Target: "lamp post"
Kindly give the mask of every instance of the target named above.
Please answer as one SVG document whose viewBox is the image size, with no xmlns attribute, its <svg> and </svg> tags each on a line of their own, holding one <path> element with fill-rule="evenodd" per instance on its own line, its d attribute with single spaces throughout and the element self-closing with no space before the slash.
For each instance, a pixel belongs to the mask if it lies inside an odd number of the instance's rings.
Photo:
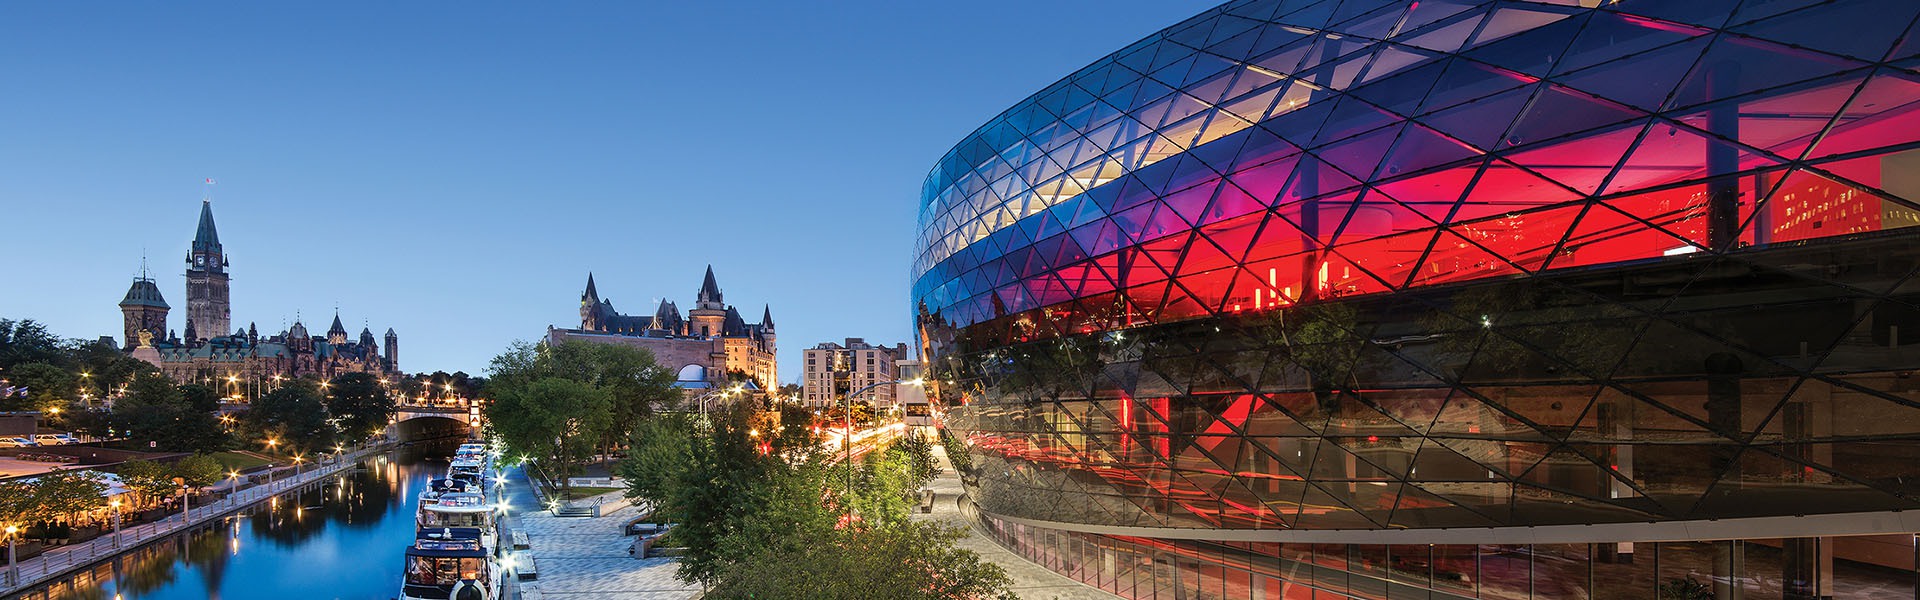
<svg viewBox="0 0 1920 600">
<path fill-rule="evenodd" d="M 186 480 L 180 477 L 172 478 L 178 487 L 182 503 L 183 526 L 190 521 L 190 496 Z"/>
<path fill-rule="evenodd" d="M 113 537 L 113 545 L 116 549 L 120 547 L 121 543 L 121 514 L 120 510 L 122 502 L 116 498 L 109 503 L 112 510 L 112 524 L 114 532 Z"/>
<path fill-rule="evenodd" d="M 19 578 L 17 569 L 16 554 L 16 546 L 18 535 L 18 528 L 13 525 L 8 525 L 5 529 L 8 539 L 8 574 L 7 583 L 10 588 L 19 585 Z"/>
</svg>

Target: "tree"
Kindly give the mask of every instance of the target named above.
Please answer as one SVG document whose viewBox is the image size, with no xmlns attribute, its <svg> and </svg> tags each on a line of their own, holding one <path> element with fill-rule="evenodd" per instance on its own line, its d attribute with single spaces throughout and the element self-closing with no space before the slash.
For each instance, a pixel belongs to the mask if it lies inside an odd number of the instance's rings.
<svg viewBox="0 0 1920 600">
<path fill-rule="evenodd" d="M 828 453 L 796 454 L 799 447 L 819 443 L 804 418 L 780 425 L 768 447 L 795 449 L 795 455 L 763 451 L 752 408 L 736 405 L 708 419 L 659 417 L 639 430 L 623 472 L 633 487 L 631 494 L 655 504 L 657 518 L 677 522 L 673 537 L 686 546 L 678 577 L 712 583 L 715 598 L 1009 598 L 1005 573 L 968 551 L 955 548 L 958 530 L 908 521 L 912 473 L 910 451 L 875 453 L 855 468 L 853 488 L 845 487 L 846 466 L 830 465 Z"/>
<path fill-rule="evenodd" d="M 127 488 L 132 491 L 144 502 L 155 502 L 170 495 L 176 486 L 172 481 L 172 471 L 166 467 L 157 463 L 141 459 L 135 459 L 119 464 L 116 473 Z"/>
<path fill-rule="evenodd" d="M 526 413 L 510 403 L 503 406 L 502 399 L 518 400 L 527 398 L 533 384 L 541 380 L 564 380 L 604 393 L 607 401 L 603 410 L 608 418 L 594 428 L 580 430 L 591 438 L 587 441 L 605 449 L 607 454 L 631 438 L 635 426 L 654 413 L 657 408 L 678 399 L 681 393 L 673 386 L 674 374 L 655 363 L 651 354 L 644 350 L 621 346 L 571 341 L 552 345 L 535 345 L 517 342 L 491 362 L 487 390 L 494 400 L 489 407 L 489 421 L 501 432 L 517 426 L 502 421 Z M 527 454 L 540 455 L 548 450 L 541 446 L 515 449 Z"/>
<path fill-rule="evenodd" d="M 218 483 L 225 475 L 225 469 L 221 463 L 210 454 L 196 454 L 180 460 L 173 465 L 172 475 L 184 479 L 187 485 L 197 490 Z"/>
<path fill-rule="evenodd" d="M 254 402 L 243 418 L 247 430 L 263 439 L 278 440 L 280 445 L 294 451 L 317 448 L 328 448 L 334 445 L 335 430 L 329 419 L 324 401 L 316 383 L 302 377 L 266 394 Z"/>
<path fill-rule="evenodd" d="M 0 319 L 0 370 L 9 371 L 17 365 L 28 363 L 58 363 L 64 358 L 59 339 L 46 329 L 44 325 L 30 319 L 17 321 L 8 319 Z"/>
<path fill-rule="evenodd" d="M 17 479 L 13 480 L 0 481 L 0 527 L 7 525 L 22 526 L 38 518 L 38 509 L 35 499 L 32 483 Z"/>
<path fill-rule="evenodd" d="M 712 598 L 799 599 L 852 599 L 875 598 L 924 599 L 1016 598 L 1009 589 L 1011 580 L 1003 571 L 972 552 L 954 547 L 954 543 L 966 535 L 962 529 L 935 523 L 905 523 L 895 527 L 858 531 L 838 531 L 827 534 L 831 543 L 811 544 L 794 552 L 760 552 L 723 570 L 707 596 Z"/>
<path fill-rule="evenodd" d="M 29 388 L 29 392 L 24 399 L 17 398 L 11 401 L 15 403 L 13 409 L 47 412 L 49 409 L 66 406 L 78 397 L 77 376 L 63 368 L 44 362 L 34 362 L 17 365 L 9 369 L 7 376 L 12 386 Z"/>
<path fill-rule="evenodd" d="M 113 413 L 108 416 L 108 424 L 137 445 L 154 447 L 165 451 L 208 452 L 224 449 L 230 441 L 212 411 L 194 405 L 181 388 L 162 375 L 148 373 L 138 376 L 128 387 L 128 392 L 116 402 Z"/>
<path fill-rule="evenodd" d="M 669 413 L 655 416 L 636 425 L 629 444 L 628 456 L 617 468 L 628 486 L 627 496 L 659 506 L 668 501 L 692 459 L 693 429 L 690 416 L 685 413 Z"/>
<path fill-rule="evenodd" d="M 932 450 L 932 445 L 929 440 L 915 432 L 910 432 L 886 448 L 889 454 L 899 454 L 909 469 L 908 476 L 908 486 L 915 490 L 923 488 L 931 483 L 940 470 Z"/>
<path fill-rule="evenodd" d="M 366 373 L 347 373 L 335 378 L 329 385 L 330 395 L 327 404 L 327 410 L 335 420 L 342 435 L 349 441 L 362 441 L 385 427 L 395 407 L 395 402 L 387 393 L 385 387 L 373 375 Z"/>
<path fill-rule="evenodd" d="M 70 517 L 75 514 L 95 510 L 106 506 L 105 493 L 107 486 L 100 474 L 89 470 L 56 470 L 38 476 L 34 484 L 34 496 L 43 517 Z"/>
<path fill-rule="evenodd" d="M 609 394 L 603 389 L 560 377 L 543 377 L 526 384 L 511 386 L 499 391 L 486 407 L 488 421 L 506 444 L 516 451 L 542 459 L 562 477 L 572 472 L 576 463 L 589 457 L 612 420 L 612 402 Z"/>
</svg>

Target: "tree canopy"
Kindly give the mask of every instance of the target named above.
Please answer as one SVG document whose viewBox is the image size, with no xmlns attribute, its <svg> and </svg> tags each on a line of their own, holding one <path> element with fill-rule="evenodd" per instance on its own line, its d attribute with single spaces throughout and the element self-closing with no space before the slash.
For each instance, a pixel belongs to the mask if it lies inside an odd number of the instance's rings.
<svg viewBox="0 0 1920 600">
<path fill-rule="evenodd" d="M 920 452 L 899 443 L 852 466 L 832 463 L 833 453 L 817 451 L 820 443 L 801 410 L 775 428 L 764 428 L 759 415 L 749 405 L 735 405 L 709 419 L 694 415 L 662 415 L 637 429 L 621 471 L 629 486 L 629 495 L 654 506 L 656 518 L 677 523 L 670 536 L 687 547 L 678 574 L 683 580 L 708 582 L 713 598 L 1010 598 L 1008 578 L 1000 569 L 953 545 L 963 534 L 956 528 L 908 520 L 914 494 L 932 468 L 916 464 Z"/>
<path fill-rule="evenodd" d="M 623 346 L 570 341 L 557 344 L 532 345 L 519 341 L 492 361 L 486 388 L 491 400 L 486 406 L 488 423 L 513 452 L 551 461 L 563 472 L 600 451 L 608 452 L 628 439 L 636 427 L 660 407 L 678 400 L 680 392 L 673 385 L 674 373 L 656 364 L 649 351 Z"/>
<path fill-rule="evenodd" d="M 253 437 L 276 440 L 279 446 L 291 451 L 299 451 L 329 448 L 335 444 L 335 430 L 329 419 L 324 399 L 316 382 L 304 378 L 291 381 L 255 400 L 242 420 Z"/>
<path fill-rule="evenodd" d="M 364 440 L 384 428 L 395 408 L 395 401 L 388 393 L 385 386 L 372 374 L 355 372 L 343 374 L 333 379 L 328 387 L 327 411 L 336 421 L 340 433 L 346 440 L 355 441 Z"/>
</svg>

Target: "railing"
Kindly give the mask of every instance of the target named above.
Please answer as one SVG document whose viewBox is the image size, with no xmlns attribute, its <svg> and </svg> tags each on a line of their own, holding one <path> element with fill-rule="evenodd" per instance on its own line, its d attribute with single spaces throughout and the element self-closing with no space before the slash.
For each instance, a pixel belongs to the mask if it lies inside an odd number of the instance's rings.
<svg viewBox="0 0 1920 600">
<path fill-rule="evenodd" d="M 204 506 L 190 506 L 191 522 L 183 522 L 177 513 L 157 521 L 105 534 L 91 541 L 51 549 L 34 558 L 22 561 L 12 568 L 0 573 L 0 591 L 12 592 L 41 583 L 68 572 L 106 560 L 158 539 L 214 521 L 291 489 L 295 489 L 331 476 L 357 463 L 365 456 L 385 449 L 384 444 L 373 444 L 339 456 L 330 464 L 317 466 L 313 470 L 304 472 L 283 480 L 277 479 L 233 492 L 221 500 Z"/>
</svg>

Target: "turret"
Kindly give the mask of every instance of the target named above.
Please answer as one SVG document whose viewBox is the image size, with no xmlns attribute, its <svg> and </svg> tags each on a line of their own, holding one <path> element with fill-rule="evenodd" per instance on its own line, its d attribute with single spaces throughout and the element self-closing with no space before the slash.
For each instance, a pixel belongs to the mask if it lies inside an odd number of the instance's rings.
<svg viewBox="0 0 1920 600">
<path fill-rule="evenodd" d="M 327 340 L 329 344 L 336 346 L 346 345 L 348 338 L 348 334 L 341 321 L 337 311 L 327 334 Z"/>
<path fill-rule="evenodd" d="M 170 307 L 165 301 L 158 286 L 143 272 L 141 276 L 135 279 L 119 306 L 123 312 L 124 346 L 128 350 L 151 344 L 155 341 L 164 340 L 166 332 L 166 320 Z"/>
<path fill-rule="evenodd" d="M 593 275 L 590 271 L 586 287 L 581 297 L 580 312 L 582 330 L 597 330 L 598 322 L 598 308 L 601 302 L 595 284 Z"/>
<path fill-rule="evenodd" d="M 384 334 L 385 345 L 384 349 L 386 362 L 389 369 L 398 371 L 397 360 L 397 349 L 398 339 L 397 335 L 393 329 L 389 328 Z"/>
<path fill-rule="evenodd" d="M 703 283 L 697 295 L 695 307 L 688 313 L 689 321 L 687 335 L 708 337 L 721 335 L 725 327 L 727 310 L 710 264 L 706 271 Z"/>
<path fill-rule="evenodd" d="M 708 265 L 702 286 L 696 296 L 696 308 L 703 309 L 724 310 L 723 296 L 717 284 L 711 265 Z"/>
</svg>

